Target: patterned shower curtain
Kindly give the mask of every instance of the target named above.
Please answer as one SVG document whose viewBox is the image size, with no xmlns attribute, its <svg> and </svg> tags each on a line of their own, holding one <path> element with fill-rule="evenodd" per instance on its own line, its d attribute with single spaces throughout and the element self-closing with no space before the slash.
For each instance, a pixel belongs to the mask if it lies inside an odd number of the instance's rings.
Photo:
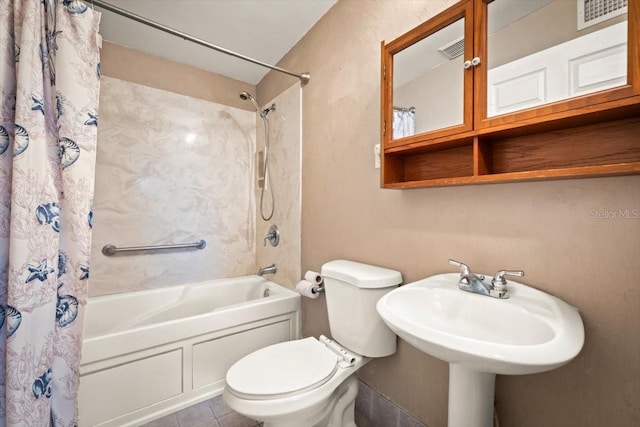
<svg viewBox="0 0 640 427">
<path fill-rule="evenodd" d="M 406 108 L 396 109 L 394 106 L 393 115 L 393 139 L 397 139 L 413 135 L 415 134 L 415 111 L 411 109 L 404 109 Z"/>
<path fill-rule="evenodd" d="M 91 206 L 94 182 L 99 84 L 98 24 L 100 15 L 78 0 L 0 0 L 0 178 L 0 324 L 0 356 L 3 368 L 0 372 L 0 426 L 77 426 L 76 400 L 78 385 L 78 371 L 82 338 L 83 309 L 87 296 L 92 215 Z"/>
</svg>

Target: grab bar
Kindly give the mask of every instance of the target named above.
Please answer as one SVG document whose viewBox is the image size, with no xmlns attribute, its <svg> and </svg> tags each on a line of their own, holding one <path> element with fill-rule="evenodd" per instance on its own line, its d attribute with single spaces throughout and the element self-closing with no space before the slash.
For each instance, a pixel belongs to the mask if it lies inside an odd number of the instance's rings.
<svg viewBox="0 0 640 427">
<path fill-rule="evenodd" d="M 180 244 L 156 245 L 147 246 L 125 247 L 119 248 L 111 244 L 105 245 L 102 249 L 102 253 L 106 256 L 112 256 L 119 252 L 133 252 L 155 250 L 163 250 L 174 249 L 191 248 L 204 249 L 206 246 L 206 242 L 203 238 L 194 243 Z"/>
</svg>

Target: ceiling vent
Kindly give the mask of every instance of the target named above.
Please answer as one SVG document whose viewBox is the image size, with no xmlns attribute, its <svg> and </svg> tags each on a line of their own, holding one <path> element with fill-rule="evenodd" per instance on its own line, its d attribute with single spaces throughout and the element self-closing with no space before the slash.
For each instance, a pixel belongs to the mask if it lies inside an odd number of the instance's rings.
<svg viewBox="0 0 640 427">
<path fill-rule="evenodd" d="M 617 16 L 627 13 L 627 8 L 628 0 L 577 0 L 578 16 L 578 21 L 577 25 L 578 31 Z"/>
<path fill-rule="evenodd" d="M 451 60 L 457 57 L 462 55 L 464 52 L 464 37 L 460 38 L 452 41 L 444 45 L 437 50 Z"/>
</svg>

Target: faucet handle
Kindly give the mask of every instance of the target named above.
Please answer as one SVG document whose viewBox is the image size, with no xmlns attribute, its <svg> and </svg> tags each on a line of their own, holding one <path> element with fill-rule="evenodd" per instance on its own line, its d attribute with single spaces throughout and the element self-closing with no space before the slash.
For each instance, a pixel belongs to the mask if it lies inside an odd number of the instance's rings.
<svg viewBox="0 0 640 427">
<path fill-rule="evenodd" d="M 491 282 L 494 287 L 502 287 L 506 286 L 507 282 L 504 276 L 511 276 L 522 277 L 525 275 L 524 271 L 518 270 L 499 270 L 495 275 Z"/>
<path fill-rule="evenodd" d="M 268 241 L 274 247 L 278 245 L 280 237 L 280 234 L 277 226 L 275 225 L 271 225 L 268 232 L 264 238 L 263 241 L 264 246 L 266 246 L 267 242 Z"/>
<path fill-rule="evenodd" d="M 471 283 L 471 268 L 466 264 L 462 262 L 458 261 L 454 259 L 449 259 L 449 264 L 454 265 L 458 267 L 460 267 L 460 279 L 461 283 L 464 279 L 467 283 Z"/>
<path fill-rule="evenodd" d="M 461 262 L 451 259 L 449 259 L 448 262 L 451 265 L 458 266 L 460 269 L 461 276 L 469 276 L 471 273 L 470 267 L 467 265 Z"/>
</svg>

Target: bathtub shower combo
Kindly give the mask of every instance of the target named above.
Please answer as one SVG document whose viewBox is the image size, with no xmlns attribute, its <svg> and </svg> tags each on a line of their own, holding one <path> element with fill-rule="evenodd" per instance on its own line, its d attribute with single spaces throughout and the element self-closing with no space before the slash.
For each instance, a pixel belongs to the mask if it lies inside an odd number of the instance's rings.
<svg viewBox="0 0 640 427">
<path fill-rule="evenodd" d="M 89 299 L 86 306 L 78 398 L 79 423 L 83 426 L 136 426 L 223 393 L 226 371 L 241 358 L 259 349 L 277 343 L 298 339 L 300 335 L 300 294 L 263 278 L 263 274 L 276 273 L 275 265 L 260 269 L 258 275 L 205 281 L 149 290 L 94 297 Z M 264 207 L 265 191 L 269 186 L 269 131 L 268 114 L 275 110 L 275 103 L 263 110 L 249 92 L 240 92 L 240 98 L 251 102 L 264 122 L 265 138 L 264 162 L 259 174 L 260 192 L 260 215 L 266 221 L 274 215 L 275 203 L 272 188 L 267 189 L 271 196 L 270 207 Z M 163 251 L 206 249 L 207 241 L 200 239 L 193 243 L 167 244 L 121 247 L 109 243 L 102 248 L 103 257 L 126 256 L 139 253 L 150 255 Z M 277 245 L 277 228 L 273 237 L 267 238 L 273 246 Z"/>
<path fill-rule="evenodd" d="M 300 335 L 300 294 L 263 278 L 262 274 L 272 274 L 277 271 L 273 265 L 259 270 L 258 275 L 207 281 L 149 290 L 94 297 L 89 299 L 86 306 L 78 398 L 79 421 L 81 426 L 136 426 L 223 393 L 226 371 L 241 358 L 259 349 L 277 343 L 298 339 Z M 266 221 L 274 215 L 275 201 L 270 187 L 271 209 L 264 207 L 264 193 L 269 184 L 269 139 L 268 114 L 276 109 L 274 104 L 262 110 L 250 93 L 241 92 L 240 97 L 251 102 L 264 122 L 265 136 L 264 164 L 260 171 L 260 215 Z M 108 243 L 101 249 L 105 257 L 179 250 L 204 249 L 208 244 L 203 238 L 191 243 L 120 247 Z M 268 238 L 272 245 L 277 245 L 277 228 L 272 225 L 275 240 Z"/>
<path fill-rule="evenodd" d="M 164 288 L 90 298 L 86 307 L 84 336 L 80 375 L 79 404 L 80 426 L 133 426 L 138 425 L 223 393 L 226 372 L 237 360 L 254 351 L 269 345 L 299 338 L 300 322 L 300 294 L 258 276 L 235 277 Z"/>
</svg>

